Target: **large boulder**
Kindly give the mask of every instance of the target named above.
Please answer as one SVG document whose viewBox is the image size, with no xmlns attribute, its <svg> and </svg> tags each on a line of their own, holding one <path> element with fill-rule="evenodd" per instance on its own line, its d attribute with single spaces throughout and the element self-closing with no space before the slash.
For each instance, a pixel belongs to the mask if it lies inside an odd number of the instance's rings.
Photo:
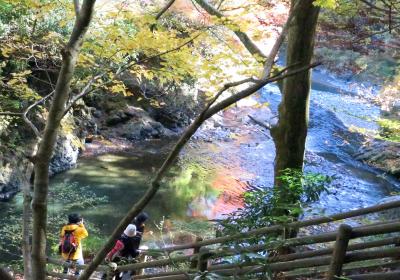
<svg viewBox="0 0 400 280">
<path fill-rule="evenodd" d="M 126 108 L 120 110 L 112 113 L 106 120 L 106 127 L 103 127 L 102 134 L 109 138 L 124 138 L 133 141 L 148 139 L 156 139 L 168 137 L 175 135 L 172 131 L 164 127 L 161 123 L 154 120 L 149 113 L 142 109 L 134 106 L 126 106 Z"/>
<path fill-rule="evenodd" d="M 51 159 L 49 171 L 50 177 L 56 174 L 70 169 L 75 167 L 77 162 L 80 151 L 83 145 L 82 140 L 75 136 L 71 134 L 62 135 L 58 138 L 52 159 Z"/>
<path fill-rule="evenodd" d="M 18 164 L 17 162 L 6 162 L 1 159 L 0 160 L 0 201 L 7 201 L 11 199 L 20 189 L 21 183 L 22 183 L 22 179 L 24 175 L 21 170 L 17 168 Z"/>
</svg>

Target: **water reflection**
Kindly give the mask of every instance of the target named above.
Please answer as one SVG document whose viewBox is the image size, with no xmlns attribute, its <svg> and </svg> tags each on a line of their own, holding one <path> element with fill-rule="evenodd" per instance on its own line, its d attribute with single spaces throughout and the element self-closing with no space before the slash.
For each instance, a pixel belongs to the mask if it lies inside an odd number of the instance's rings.
<svg viewBox="0 0 400 280">
<path fill-rule="evenodd" d="M 105 234 L 109 234 L 133 204 L 139 200 L 148 187 L 151 177 L 162 162 L 167 152 L 162 149 L 158 153 L 153 153 L 151 145 L 147 143 L 146 149 L 133 148 L 127 151 L 103 155 L 92 158 L 81 158 L 77 168 L 58 175 L 52 179 L 51 184 L 67 184 L 76 183 L 82 186 L 87 186 L 99 196 L 107 196 L 110 202 L 95 209 L 87 209 L 81 212 L 85 217 L 97 225 Z M 231 211 L 241 205 L 240 195 L 246 187 L 231 176 L 227 170 L 211 163 L 206 164 L 198 162 L 191 157 L 181 164 L 176 164 L 163 182 L 159 192 L 146 208 L 152 219 L 156 223 L 164 218 L 176 220 L 187 221 L 194 217 L 198 219 L 213 219 Z M 153 142 L 155 148 L 159 148 L 161 143 Z M 150 229 L 155 229 L 154 225 L 150 224 Z"/>
</svg>

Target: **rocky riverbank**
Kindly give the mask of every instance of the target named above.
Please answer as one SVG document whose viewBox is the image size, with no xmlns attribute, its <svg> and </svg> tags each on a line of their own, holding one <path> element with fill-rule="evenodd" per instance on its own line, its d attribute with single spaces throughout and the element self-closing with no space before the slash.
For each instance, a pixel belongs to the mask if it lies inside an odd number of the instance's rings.
<svg viewBox="0 0 400 280">
<path fill-rule="evenodd" d="M 127 96 L 111 94 L 106 92 L 96 94 L 78 102 L 71 112 L 66 116 L 61 125 L 60 132 L 50 166 L 50 176 L 74 168 L 80 155 L 90 156 L 119 150 L 127 148 L 135 143 L 150 139 L 166 139 L 176 136 L 195 114 L 197 109 L 202 103 L 197 98 L 196 89 L 192 87 L 190 95 L 185 94 L 186 105 L 175 103 L 173 98 L 156 86 L 147 81 L 146 88 L 152 88 L 151 92 L 140 92 L 140 84 L 132 77 L 125 77 L 127 86 L 136 92 L 136 96 Z M 6 128 L 0 138 L 0 143 L 4 143 L 0 149 L 0 201 L 8 201 L 19 191 L 23 183 L 28 163 L 27 155 L 31 155 L 32 141 L 32 133 L 21 122 L 18 126 Z M 38 126 L 42 128 L 44 124 L 44 117 L 38 114 L 35 118 Z M 176 94 L 181 94 L 184 89 L 189 89 L 189 85 L 182 85 L 182 89 L 177 90 Z M 19 137 L 13 137 L 11 142 L 9 135 L 16 135 Z M 137 101 L 145 97 L 145 101 Z M 157 106 L 150 103 L 157 102 Z"/>
</svg>

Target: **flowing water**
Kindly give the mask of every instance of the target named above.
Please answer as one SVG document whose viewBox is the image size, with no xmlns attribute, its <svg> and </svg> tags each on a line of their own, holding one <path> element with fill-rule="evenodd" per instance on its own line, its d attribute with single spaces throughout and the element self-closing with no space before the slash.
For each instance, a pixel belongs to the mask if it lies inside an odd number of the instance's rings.
<svg viewBox="0 0 400 280">
<path fill-rule="evenodd" d="M 253 188 L 263 188 L 272 186 L 273 174 L 274 146 L 268 132 L 251 122 L 248 115 L 273 122 L 280 99 L 277 87 L 269 84 L 257 97 L 240 102 L 238 106 L 228 110 L 204 126 L 184 150 L 178 161 L 155 198 L 145 210 L 152 216 L 148 226 L 156 231 L 156 225 L 165 218 L 188 223 L 198 220 L 221 218 L 223 214 L 228 213 L 241 206 L 240 194 Z M 307 141 L 306 170 L 336 176 L 336 179 L 319 201 L 310 206 L 311 213 L 332 213 L 349 210 L 374 204 L 394 191 L 400 188 L 398 181 L 384 176 L 379 172 L 353 159 L 352 155 L 362 143 L 363 138 L 357 131 L 376 131 L 378 127 L 375 122 L 380 113 L 379 108 L 370 101 L 377 89 L 360 85 L 354 86 L 321 72 L 315 72 L 310 110 L 310 127 Z M 176 139 L 145 141 L 125 150 L 92 157 L 82 157 L 79 161 L 77 168 L 55 176 L 51 181 L 52 187 L 59 185 L 77 184 L 82 187 L 88 186 L 99 196 L 106 196 L 109 201 L 94 208 L 79 209 L 83 216 L 97 226 L 105 235 L 109 234 L 126 211 L 139 199 L 149 185 L 149 180 L 172 147 Z M 269 102 L 269 107 L 253 106 L 261 102 Z M 13 204 L 20 203 L 17 197 Z"/>
<path fill-rule="evenodd" d="M 147 209 L 155 223 L 164 217 L 176 220 L 209 219 L 220 218 L 223 214 L 241 206 L 240 194 L 247 189 L 268 187 L 272 185 L 273 173 L 274 145 L 268 134 L 249 120 L 247 114 L 262 119 L 274 118 L 280 98 L 276 85 L 272 85 L 265 88 L 258 97 L 242 102 L 238 106 L 227 111 L 213 121 L 206 124 L 184 151 L 172 173 Z M 362 143 L 363 139 L 357 130 L 376 131 L 378 128 L 375 122 L 380 113 L 379 107 L 370 101 L 377 90 L 360 85 L 351 85 L 320 72 L 315 72 L 311 102 L 310 127 L 307 143 L 306 170 L 336 176 L 335 180 L 329 189 L 329 193 L 323 194 L 320 200 L 311 206 L 313 213 L 331 213 L 349 210 L 374 204 L 399 188 L 399 182 L 392 178 L 384 177 L 377 171 L 353 159 L 352 155 Z M 129 208 L 146 190 L 150 177 L 159 166 L 175 140 L 164 141 L 147 141 L 125 151 L 88 158 L 81 159 L 77 168 L 57 176 L 52 180 L 53 184 L 77 182 L 78 184 L 91 186 L 97 194 L 109 196 L 109 203 L 100 209 L 88 210 L 83 213 L 101 227 L 108 233 Z M 264 108 L 253 105 L 260 102 L 268 102 L 270 107 Z"/>
</svg>

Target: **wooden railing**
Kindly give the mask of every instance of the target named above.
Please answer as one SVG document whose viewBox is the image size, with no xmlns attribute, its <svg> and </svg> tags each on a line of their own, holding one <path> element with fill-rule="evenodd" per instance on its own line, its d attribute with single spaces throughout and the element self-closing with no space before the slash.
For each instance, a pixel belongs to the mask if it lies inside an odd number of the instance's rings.
<svg viewBox="0 0 400 280">
<path fill-rule="evenodd" d="M 246 275 L 246 279 L 257 279 L 258 275 L 267 271 L 274 274 L 279 274 L 280 279 L 294 279 L 316 275 L 323 275 L 327 279 L 336 279 L 345 272 L 350 279 L 382 279 L 380 273 L 373 273 L 361 275 L 350 275 L 355 271 L 375 270 L 379 267 L 400 268 L 400 220 L 389 221 L 354 227 L 347 224 L 341 224 L 337 230 L 324 233 L 281 240 L 277 240 L 255 245 L 229 246 L 229 242 L 235 241 L 239 244 L 246 244 L 246 239 L 258 236 L 278 235 L 289 229 L 298 229 L 361 216 L 395 208 L 400 208 L 400 200 L 370 207 L 319 218 L 262 228 L 229 236 L 203 240 L 188 244 L 169 247 L 150 251 L 145 254 L 152 255 L 162 255 L 162 259 L 156 259 L 151 261 L 124 265 L 117 267 L 116 272 L 129 271 L 137 271 L 150 268 L 160 268 L 151 274 L 135 275 L 134 279 L 160 279 L 167 280 L 192 279 L 194 276 L 211 272 L 224 276 L 241 276 Z M 228 264 L 218 264 L 219 260 L 227 257 L 259 252 L 264 256 L 262 265 L 259 261 L 251 261 Z M 282 255 L 270 256 L 266 253 L 282 247 L 298 248 L 302 246 L 313 246 L 317 244 L 325 244 L 324 248 Z M 392 279 L 400 279 L 400 271 L 385 272 L 385 280 Z M 193 248 L 193 254 L 172 257 L 170 253 Z M 168 271 L 162 271 L 162 267 L 174 268 L 181 263 L 187 263 L 187 269 Z M 102 266 L 97 270 L 107 272 L 110 278 L 115 272 L 107 266 Z M 48 262 L 55 263 L 54 259 Z"/>
</svg>

